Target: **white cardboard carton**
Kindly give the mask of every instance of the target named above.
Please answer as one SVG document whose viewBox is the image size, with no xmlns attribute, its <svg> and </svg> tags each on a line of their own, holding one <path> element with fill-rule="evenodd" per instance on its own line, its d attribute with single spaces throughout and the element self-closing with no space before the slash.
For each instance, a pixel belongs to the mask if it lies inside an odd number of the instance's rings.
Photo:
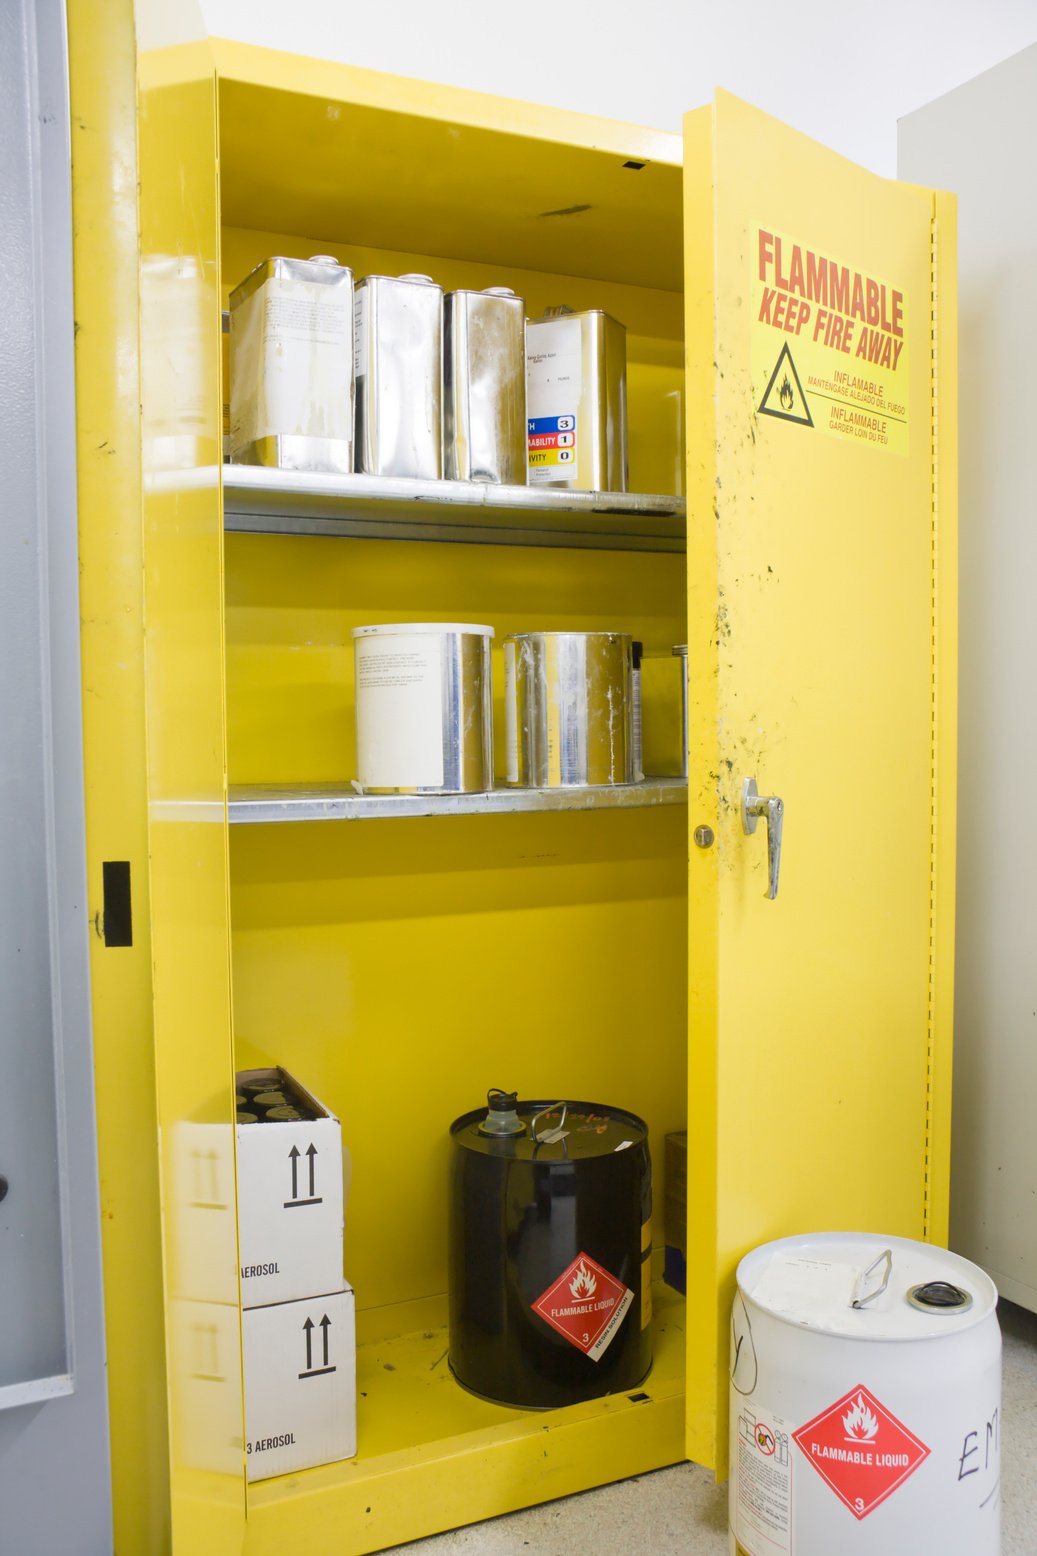
<svg viewBox="0 0 1037 1556">
<path fill-rule="evenodd" d="M 269 1077 L 270 1089 L 285 1089 L 298 1094 L 318 1116 L 311 1122 L 265 1120 L 237 1125 L 238 1218 L 242 1307 L 246 1308 L 289 1301 L 318 1292 L 340 1290 L 343 1279 L 343 1160 L 340 1122 L 298 1082 L 282 1070 L 237 1072 L 237 1085 Z"/>
<path fill-rule="evenodd" d="M 355 1319 L 353 1291 L 341 1288 L 324 1296 L 245 1310 L 242 1315 L 247 1479 L 253 1481 L 351 1457 L 356 1453 Z"/>
</svg>

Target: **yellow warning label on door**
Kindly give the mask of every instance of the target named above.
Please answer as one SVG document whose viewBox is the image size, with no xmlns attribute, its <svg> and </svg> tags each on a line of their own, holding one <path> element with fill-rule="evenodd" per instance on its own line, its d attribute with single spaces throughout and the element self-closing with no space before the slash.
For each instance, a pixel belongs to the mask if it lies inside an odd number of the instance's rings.
<svg viewBox="0 0 1037 1556">
<path fill-rule="evenodd" d="M 756 223 L 752 230 L 752 383 L 756 413 L 864 446 L 905 455 L 908 449 L 909 312 L 905 292 L 888 279 L 876 277 L 790 235 Z"/>
</svg>

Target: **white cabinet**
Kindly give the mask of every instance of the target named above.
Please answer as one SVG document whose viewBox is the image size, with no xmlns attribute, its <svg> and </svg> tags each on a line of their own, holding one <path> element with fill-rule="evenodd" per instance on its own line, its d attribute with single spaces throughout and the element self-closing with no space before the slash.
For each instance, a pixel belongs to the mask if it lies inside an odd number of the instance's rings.
<svg viewBox="0 0 1037 1556">
<path fill-rule="evenodd" d="M 1037 46 L 1033 46 L 900 122 L 899 177 L 958 191 L 960 284 L 960 689 L 956 984 L 950 1245 L 987 1268 L 1004 1296 L 1037 1312 L 1037 803 L 1037 499 L 1034 428 L 1037 388 Z"/>
</svg>

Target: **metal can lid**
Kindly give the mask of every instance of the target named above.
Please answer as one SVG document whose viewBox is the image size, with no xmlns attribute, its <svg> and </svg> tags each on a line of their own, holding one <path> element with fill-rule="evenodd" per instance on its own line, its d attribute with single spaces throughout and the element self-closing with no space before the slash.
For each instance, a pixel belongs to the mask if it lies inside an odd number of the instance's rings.
<svg viewBox="0 0 1037 1556">
<path fill-rule="evenodd" d="M 956 1284 L 943 1280 L 936 1280 L 913 1286 L 906 1292 L 906 1299 L 911 1306 L 923 1312 L 944 1313 L 966 1312 L 972 1305 L 973 1299 L 971 1293 Z"/>
<path fill-rule="evenodd" d="M 462 623 L 396 623 L 357 627 L 352 629 L 352 636 L 354 640 L 365 637 L 398 634 L 432 634 L 439 635 L 462 634 L 494 638 L 495 632 L 493 626 Z"/>
<path fill-rule="evenodd" d="M 338 266 L 339 262 L 335 256 L 323 254 L 310 256 L 309 263 L 333 266 Z"/>
<path fill-rule="evenodd" d="M 515 298 L 516 294 L 512 288 L 500 286 L 492 286 L 482 289 L 482 295 L 498 297 Z"/>
<path fill-rule="evenodd" d="M 993 1315 L 997 1300 L 996 1287 L 984 1271 L 958 1255 L 933 1245 L 902 1238 L 855 1233 L 824 1233 L 783 1239 L 757 1248 L 743 1258 L 737 1269 L 738 1289 L 746 1303 L 798 1328 L 857 1340 L 911 1341 L 944 1335 L 973 1326 Z M 940 1288 L 968 1299 L 952 1305 L 935 1301 L 912 1301 L 912 1293 Z"/>
<path fill-rule="evenodd" d="M 408 282 L 435 286 L 437 284 L 431 276 L 421 273 L 403 273 L 397 279 Z"/>
<path fill-rule="evenodd" d="M 586 632 L 557 630 L 535 631 L 508 634 L 504 642 L 521 642 L 532 640 L 551 638 L 558 639 L 586 640 L 603 639 L 610 641 L 623 640 L 630 641 L 630 634 L 618 631 L 604 630 Z"/>
<path fill-rule="evenodd" d="M 523 1125 L 522 1132 L 510 1135 L 488 1135 L 480 1127 L 488 1115 L 485 1105 L 461 1116 L 451 1124 L 451 1134 L 460 1148 L 485 1155 L 549 1164 L 604 1157 L 647 1144 L 648 1130 L 644 1121 L 634 1114 L 611 1106 L 582 1101 L 520 1101 L 514 1109 Z"/>
</svg>

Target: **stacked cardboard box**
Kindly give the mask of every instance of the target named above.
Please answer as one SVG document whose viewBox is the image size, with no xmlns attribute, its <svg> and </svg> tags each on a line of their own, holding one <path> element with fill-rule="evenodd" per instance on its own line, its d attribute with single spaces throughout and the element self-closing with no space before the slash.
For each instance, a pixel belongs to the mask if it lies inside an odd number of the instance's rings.
<svg viewBox="0 0 1037 1556">
<path fill-rule="evenodd" d="M 343 1280 L 343 1163 L 340 1121 L 284 1070 L 242 1071 L 238 1073 L 237 1178 L 247 1476 L 256 1480 L 352 1456 L 356 1451 L 354 1294 Z"/>
</svg>

